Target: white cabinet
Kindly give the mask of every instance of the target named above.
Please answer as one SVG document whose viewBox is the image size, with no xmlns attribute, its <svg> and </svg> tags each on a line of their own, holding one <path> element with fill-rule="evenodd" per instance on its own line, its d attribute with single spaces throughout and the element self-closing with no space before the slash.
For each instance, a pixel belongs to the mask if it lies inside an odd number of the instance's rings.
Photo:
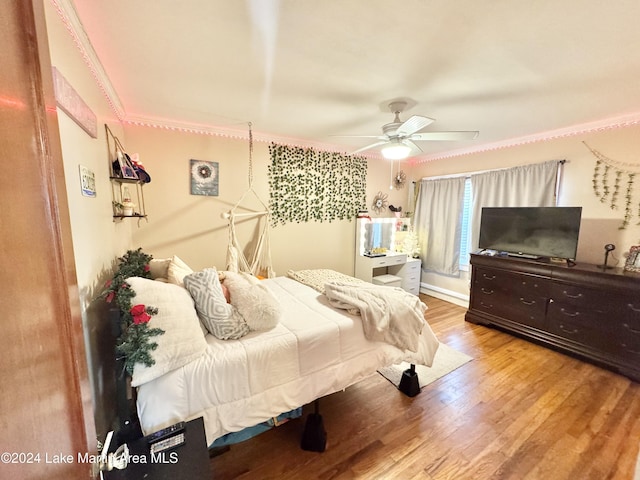
<svg viewBox="0 0 640 480">
<path fill-rule="evenodd" d="M 368 257 L 364 255 L 356 255 L 355 273 L 354 277 L 364 280 L 371 283 L 373 276 L 388 273 L 383 270 L 392 267 L 402 266 L 407 260 L 407 255 L 398 253 L 390 253 L 386 255 L 378 257 Z"/>
<path fill-rule="evenodd" d="M 421 275 L 421 261 L 422 260 L 408 257 L 405 263 L 388 267 L 387 270 L 389 274 L 397 276 L 402 279 L 401 287 L 408 292 L 417 295 L 419 294 Z"/>
<path fill-rule="evenodd" d="M 404 253 L 394 251 L 396 244 L 396 233 L 408 227 L 408 219 L 388 218 L 378 218 L 374 219 L 357 219 L 355 246 L 355 255 L 354 276 L 371 283 L 374 276 L 388 274 L 402 278 L 402 289 L 418 296 L 419 291 L 421 274 L 421 260 L 409 257 Z M 385 255 L 374 257 L 365 255 L 372 247 L 376 248 L 380 247 L 388 249 Z"/>
</svg>

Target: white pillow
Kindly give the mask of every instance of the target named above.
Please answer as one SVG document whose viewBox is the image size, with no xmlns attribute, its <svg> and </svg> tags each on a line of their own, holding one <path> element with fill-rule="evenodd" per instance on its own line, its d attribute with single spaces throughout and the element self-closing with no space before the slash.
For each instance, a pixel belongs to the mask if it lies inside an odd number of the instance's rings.
<svg viewBox="0 0 640 480">
<path fill-rule="evenodd" d="M 246 322 L 233 306 L 227 303 L 219 279 L 217 270 L 213 268 L 207 268 L 200 272 L 193 273 L 184 277 L 184 284 L 194 300 L 199 318 L 209 332 L 221 340 L 238 339 L 250 332 Z"/>
<path fill-rule="evenodd" d="M 168 281 L 170 283 L 184 287 L 184 282 L 183 280 L 186 275 L 193 273 L 193 270 L 183 261 L 179 257 L 174 255 L 169 263 L 167 275 Z"/>
<path fill-rule="evenodd" d="M 172 259 L 170 258 L 158 259 L 152 258 L 149 264 L 151 279 L 168 279 L 168 269 Z"/>
<path fill-rule="evenodd" d="M 267 288 L 262 282 L 251 275 L 245 273 L 225 272 L 224 285 L 228 288 L 230 293 L 231 303 L 238 311 L 245 321 L 251 331 L 259 331 L 272 329 L 277 325 L 281 316 L 281 307 L 277 299 Z"/>
<path fill-rule="evenodd" d="M 181 367 L 203 355 L 207 346 L 194 305 L 193 300 L 187 290 L 176 285 L 139 277 L 131 277 L 126 280 L 136 294 L 132 299 L 132 306 L 138 304 L 158 308 L 158 313 L 152 316 L 148 324 L 149 328 L 160 328 L 166 332 L 149 340 L 158 344 L 157 349 L 151 352 L 151 357 L 155 360 L 155 364 L 149 367 L 139 363 L 135 363 L 132 378 L 132 386 L 136 387 L 152 380 L 168 372 Z"/>
</svg>

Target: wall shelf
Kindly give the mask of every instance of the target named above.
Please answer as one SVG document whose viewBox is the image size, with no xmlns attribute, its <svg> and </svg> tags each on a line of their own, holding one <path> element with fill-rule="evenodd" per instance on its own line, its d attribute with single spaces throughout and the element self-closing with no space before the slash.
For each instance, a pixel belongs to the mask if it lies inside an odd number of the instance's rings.
<svg viewBox="0 0 640 480">
<path fill-rule="evenodd" d="M 143 188 L 145 182 L 139 179 L 132 162 L 118 138 L 114 135 L 105 123 L 105 127 L 107 138 L 108 160 L 112 193 L 113 222 L 120 221 L 127 218 L 147 219 Z"/>
</svg>

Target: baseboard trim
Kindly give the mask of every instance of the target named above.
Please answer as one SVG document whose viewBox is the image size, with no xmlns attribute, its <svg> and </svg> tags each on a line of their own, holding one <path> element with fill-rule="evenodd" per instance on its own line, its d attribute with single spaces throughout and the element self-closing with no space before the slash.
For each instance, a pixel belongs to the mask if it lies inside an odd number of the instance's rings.
<svg viewBox="0 0 640 480">
<path fill-rule="evenodd" d="M 432 296 L 466 308 L 468 308 L 470 299 L 468 295 L 461 294 L 461 293 L 439 287 L 421 282 L 420 287 L 420 292 L 424 294 Z"/>
</svg>

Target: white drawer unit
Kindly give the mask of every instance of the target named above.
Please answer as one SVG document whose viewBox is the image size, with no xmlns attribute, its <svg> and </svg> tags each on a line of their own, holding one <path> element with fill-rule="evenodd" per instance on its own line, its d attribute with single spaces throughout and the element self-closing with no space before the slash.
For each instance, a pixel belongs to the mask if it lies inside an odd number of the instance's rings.
<svg viewBox="0 0 640 480">
<path fill-rule="evenodd" d="M 370 259 L 371 268 L 380 268 L 396 266 L 400 266 L 405 263 L 407 258 L 405 254 L 392 254 L 388 255 L 379 257 L 374 257 Z"/>
<path fill-rule="evenodd" d="M 407 258 L 406 262 L 402 264 L 394 266 L 390 266 L 388 269 L 388 273 L 402 278 L 401 287 L 408 292 L 417 295 L 419 294 L 421 275 L 421 259 Z"/>
<path fill-rule="evenodd" d="M 388 274 L 401 278 L 401 288 L 415 295 L 419 294 L 421 275 L 421 260 L 409 257 L 404 253 L 400 253 L 396 240 L 396 232 L 406 233 L 410 225 L 410 220 L 406 218 L 392 218 L 377 218 L 373 219 L 363 218 L 357 219 L 356 228 L 354 273 L 355 277 L 372 283 L 374 277 L 383 277 Z M 380 256 L 368 256 L 367 252 L 373 252 L 379 248 L 387 254 Z"/>
</svg>

